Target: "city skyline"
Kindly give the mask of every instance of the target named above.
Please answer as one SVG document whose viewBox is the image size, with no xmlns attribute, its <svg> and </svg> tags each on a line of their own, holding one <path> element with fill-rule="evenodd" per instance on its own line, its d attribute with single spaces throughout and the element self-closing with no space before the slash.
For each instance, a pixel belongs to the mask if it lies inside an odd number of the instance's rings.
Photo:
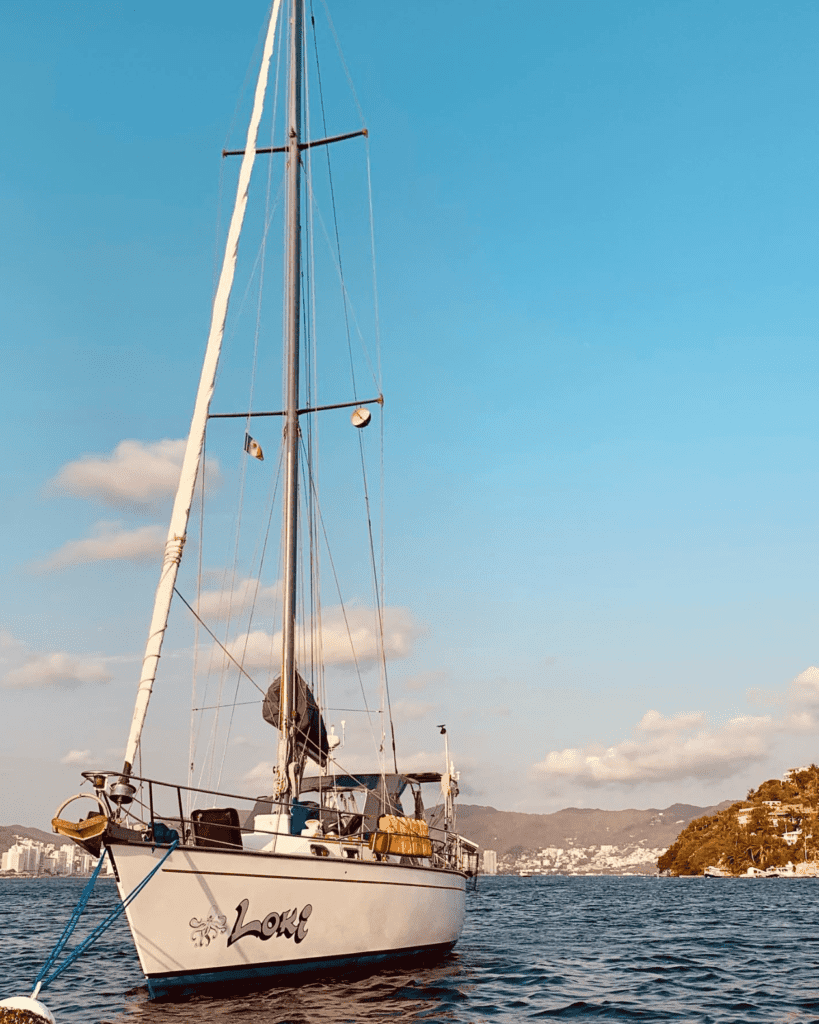
<svg viewBox="0 0 819 1024">
<path fill-rule="evenodd" d="M 90 874 L 99 860 L 70 842 L 60 844 L 50 843 L 24 836 L 15 835 L 16 842 L 0 857 L 0 872 L 17 874 L 66 876 Z M 109 861 L 106 865 L 106 874 L 113 874 Z"/>
</svg>

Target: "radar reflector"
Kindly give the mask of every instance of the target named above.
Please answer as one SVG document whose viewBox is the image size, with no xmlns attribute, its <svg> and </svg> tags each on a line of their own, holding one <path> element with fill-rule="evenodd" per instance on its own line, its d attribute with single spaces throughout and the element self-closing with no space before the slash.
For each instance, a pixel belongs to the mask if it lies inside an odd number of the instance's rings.
<svg viewBox="0 0 819 1024">
<path fill-rule="evenodd" d="M 367 426 L 371 420 L 371 414 L 369 410 L 363 407 L 359 407 L 354 410 L 351 417 L 351 421 L 352 425 L 359 429 Z"/>
</svg>

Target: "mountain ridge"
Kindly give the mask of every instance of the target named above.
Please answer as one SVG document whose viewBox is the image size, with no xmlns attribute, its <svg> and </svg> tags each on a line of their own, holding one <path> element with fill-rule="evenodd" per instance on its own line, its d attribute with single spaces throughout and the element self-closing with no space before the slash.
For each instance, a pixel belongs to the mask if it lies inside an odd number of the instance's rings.
<svg viewBox="0 0 819 1024">
<path fill-rule="evenodd" d="M 52 843 L 56 846 L 71 844 L 71 840 L 61 835 L 31 827 L 14 824 L 10 825 L 0 825 L 0 853 L 7 852 L 15 843 L 15 836 L 31 839 L 47 844 Z"/>
<path fill-rule="evenodd" d="M 571 807 L 547 814 L 499 810 L 491 806 L 458 804 L 456 830 L 483 849 L 495 849 L 499 856 L 519 851 L 552 847 L 632 846 L 644 843 L 652 848 L 669 847 L 690 822 L 705 815 L 713 814 L 732 804 L 727 800 L 707 807 L 678 803 L 662 808 L 609 810 Z"/>
</svg>

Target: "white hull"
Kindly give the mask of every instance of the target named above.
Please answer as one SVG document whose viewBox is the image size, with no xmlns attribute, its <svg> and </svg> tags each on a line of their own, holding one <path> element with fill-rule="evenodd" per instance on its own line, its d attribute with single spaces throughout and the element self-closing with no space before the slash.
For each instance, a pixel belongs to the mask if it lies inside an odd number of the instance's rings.
<svg viewBox="0 0 819 1024">
<path fill-rule="evenodd" d="M 463 926 L 466 878 L 461 872 L 375 861 L 216 850 L 186 847 L 175 850 L 126 911 L 138 954 L 151 995 L 216 982 L 272 977 L 376 963 L 393 957 L 448 949 L 458 940 Z M 108 847 L 116 868 L 120 896 L 126 897 L 166 854 L 168 848 L 114 843 Z"/>
</svg>

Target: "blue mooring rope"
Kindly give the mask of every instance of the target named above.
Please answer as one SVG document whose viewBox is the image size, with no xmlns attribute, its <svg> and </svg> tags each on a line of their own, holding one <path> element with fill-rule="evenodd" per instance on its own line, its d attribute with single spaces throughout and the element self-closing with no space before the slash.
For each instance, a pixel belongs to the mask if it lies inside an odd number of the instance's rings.
<svg viewBox="0 0 819 1024">
<path fill-rule="evenodd" d="M 63 932 L 40 972 L 35 980 L 35 986 L 39 983 L 56 961 L 77 923 L 89 899 L 97 878 L 101 870 L 106 851 L 104 847 L 102 854 Z"/>
<path fill-rule="evenodd" d="M 171 845 L 163 857 L 142 881 L 122 901 L 86 938 L 79 946 L 74 949 L 54 972 L 46 977 L 47 973 L 54 964 L 74 929 L 89 899 L 95 882 L 99 874 L 105 854 L 105 848 L 94 871 L 85 888 L 63 933 L 36 979 L 32 998 L 36 998 L 40 990 L 48 985 L 82 954 L 115 921 L 155 874 L 179 844 L 178 837 Z"/>
</svg>

